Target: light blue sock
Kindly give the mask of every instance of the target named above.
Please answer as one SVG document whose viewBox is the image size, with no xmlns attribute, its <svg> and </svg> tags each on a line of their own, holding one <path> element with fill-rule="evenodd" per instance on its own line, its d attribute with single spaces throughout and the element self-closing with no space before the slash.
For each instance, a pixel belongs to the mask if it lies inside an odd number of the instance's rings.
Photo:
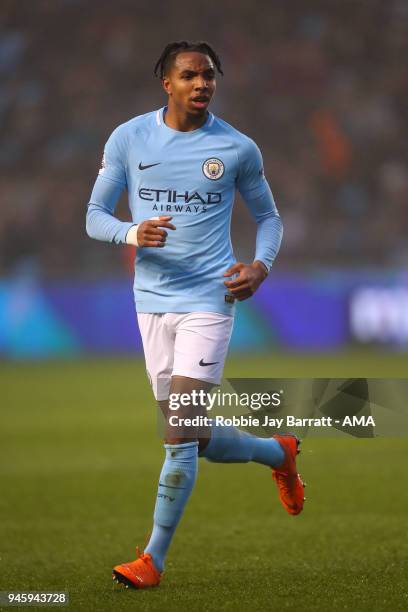
<svg viewBox="0 0 408 612">
<path fill-rule="evenodd" d="M 211 427 L 211 438 L 206 448 L 200 453 L 200 457 L 203 457 L 213 462 L 228 463 L 236 463 L 253 461 L 259 463 L 272 467 L 278 467 L 283 463 L 285 455 L 283 450 L 278 441 L 273 438 L 260 438 L 231 426 L 217 426 Z"/>
<path fill-rule="evenodd" d="M 173 445 L 165 444 L 166 456 L 160 476 L 154 515 L 154 525 L 145 553 L 151 553 L 155 567 L 161 572 L 164 567 L 164 560 L 174 534 L 192 490 L 196 479 L 198 462 L 198 442 Z"/>
</svg>

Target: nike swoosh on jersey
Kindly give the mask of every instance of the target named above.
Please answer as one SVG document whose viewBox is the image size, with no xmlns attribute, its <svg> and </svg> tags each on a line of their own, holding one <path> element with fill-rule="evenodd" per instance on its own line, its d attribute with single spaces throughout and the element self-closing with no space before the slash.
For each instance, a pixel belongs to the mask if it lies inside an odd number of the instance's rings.
<svg viewBox="0 0 408 612">
<path fill-rule="evenodd" d="M 154 164 L 142 165 L 142 162 L 140 162 L 138 167 L 140 171 L 141 170 L 144 170 L 155 166 L 160 165 L 161 162 L 155 163 Z"/>
<path fill-rule="evenodd" d="M 200 366 L 207 366 L 214 365 L 218 363 L 220 362 L 209 362 L 207 363 L 202 360 L 204 359 L 201 359 L 199 363 Z"/>
</svg>

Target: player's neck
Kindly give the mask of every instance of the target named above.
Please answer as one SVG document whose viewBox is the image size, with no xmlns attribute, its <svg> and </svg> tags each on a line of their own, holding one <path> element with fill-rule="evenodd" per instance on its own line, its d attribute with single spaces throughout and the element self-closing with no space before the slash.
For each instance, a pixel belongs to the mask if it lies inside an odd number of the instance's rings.
<svg viewBox="0 0 408 612">
<path fill-rule="evenodd" d="M 179 110 L 169 105 L 164 114 L 163 118 L 167 126 L 175 130 L 183 132 L 193 131 L 202 127 L 206 123 L 208 114 L 207 110 L 202 116 L 194 116 Z"/>
</svg>

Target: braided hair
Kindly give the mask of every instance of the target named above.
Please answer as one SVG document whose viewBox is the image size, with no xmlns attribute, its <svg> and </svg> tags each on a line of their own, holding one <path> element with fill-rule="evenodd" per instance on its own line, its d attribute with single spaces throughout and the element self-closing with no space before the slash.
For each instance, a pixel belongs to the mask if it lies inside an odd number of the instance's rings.
<svg viewBox="0 0 408 612">
<path fill-rule="evenodd" d="M 179 53 L 188 51 L 199 52 L 209 56 L 220 74 L 223 75 L 220 58 L 217 54 L 207 42 L 203 41 L 189 42 L 191 41 L 178 41 L 167 44 L 159 58 L 155 66 L 154 71 L 155 76 L 163 79 L 171 65 Z"/>
</svg>

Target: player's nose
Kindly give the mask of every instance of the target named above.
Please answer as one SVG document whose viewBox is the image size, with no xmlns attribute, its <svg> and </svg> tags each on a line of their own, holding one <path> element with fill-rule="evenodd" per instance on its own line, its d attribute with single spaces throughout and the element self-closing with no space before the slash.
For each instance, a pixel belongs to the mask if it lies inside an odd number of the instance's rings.
<svg viewBox="0 0 408 612">
<path fill-rule="evenodd" d="M 195 89 L 198 90 L 207 90 L 208 88 L 208 82 L 205 78 L 199 77 L 198 77 L 195 83 Z"/>
</svg>

